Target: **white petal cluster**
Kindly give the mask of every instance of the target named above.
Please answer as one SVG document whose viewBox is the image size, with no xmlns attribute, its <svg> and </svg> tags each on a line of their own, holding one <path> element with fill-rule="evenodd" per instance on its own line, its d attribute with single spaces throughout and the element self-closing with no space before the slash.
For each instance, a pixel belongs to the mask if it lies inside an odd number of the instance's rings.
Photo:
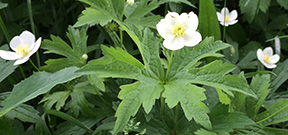
<svg viewBox="0 0 288 135">
<path fill-rule="evenodd" d="M 280 57 L 278 54 L 273 55 L 273 49 L 270 47 L 265 48 L 262 52 L 262 49 L 258 49 L 257 51 L 257 55 L 258 59 L 265 67 L 270 68 L 268 69 L 274 68 L 278 65 L 275 64 L 279 61 Z"/>
<path fill-rule="evenodd" d="M 198 26 L 198 16 L 192 12 L 191 11 L 188 15 L 187 13 L 182 13 L 180 16 L 178 13 L 174 12 L 169 12 L 165 17 L 165 18 L 160 20 L 160 22 L 156 25 L 158 33 L 164 38 L 163 46 L 168 49 L 171 50 L 177 50 L 182 48 L 185 46 L 194 46 L 198 44 L 202 39 L 202 37 L 200 33 L 196 31 Z"/>
<path fill-rule="evenodd" d="M 238 16 L 238 14 L 236 10 L 233 10 L 230 14 L 228 8 L 223 8 L 221 11 L 221 13 L 217 12 L 217 17 L 221 25 L 226 26 L 232 25 L 238 22 L 238 20 L 236 20 Z"/>
<path fill-rule="evenodd" d="M 35 43 L 35 37 L 32 33 L 28 31 L 25 31 L 21 33 L 20 36 L 15 36 L 10 42 L 10 48 L 15 52 L 0 50 L 0 57 L 6 60 L 16 60 L 16 63 L 15 61 L 14 65 L 18 65 L 24 63 L 29 60 L 30 56 L 34 54 L 39 48 L 41 43 L 41 36 Z"/>
</svg>

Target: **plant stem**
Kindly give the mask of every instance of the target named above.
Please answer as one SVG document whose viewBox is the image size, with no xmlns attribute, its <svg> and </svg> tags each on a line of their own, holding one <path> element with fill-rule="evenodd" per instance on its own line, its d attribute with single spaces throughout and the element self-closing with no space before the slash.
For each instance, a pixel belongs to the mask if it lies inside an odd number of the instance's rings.
<svg viewBox="0 0 288 135">
<path fill-rule="evenodd" d="M 171 54 L 168 61 L 168 67 L 167 68 L 165 80 L 167 81 L 168 79 L 168 75 L 170 68 L 172 59 L 174 54 L 174 49 L 171 53 Z"/>
<path fill-rule="evenodd" d="M 35 36 L 36 38 L 35 26 L 33 18 L 32 8 L 31 4 L 31 0 L 27 0 L 27 4 L 28 8 L 29 18 L 32 31 L 32 32 Z M 36 53 L 37 66 L 40 67 L 41 66 L 40 63 L 40 58 L 38 50 Z"/>
<path fill-rule="evenodd" d="M 20 70 L 22 75 L 25 80 L 26 78 L 26 77 L 23 70 L 22 65 L 19 65 Z"/>
<path fill-rule="evenodd" d="M 0 17 L 0 26 L 5 36 L 5 37 L 9 44 L 10 40 L 10 36 L 4 23 L 1 16 Z"/>
<path fill-rule="evenodd" d="M 39 71 L 39 67 L 38 69 L 36 65 L 35 65 L 31 59 L 29 59 L 29 61 L 36 70 Z"/>
</svg>

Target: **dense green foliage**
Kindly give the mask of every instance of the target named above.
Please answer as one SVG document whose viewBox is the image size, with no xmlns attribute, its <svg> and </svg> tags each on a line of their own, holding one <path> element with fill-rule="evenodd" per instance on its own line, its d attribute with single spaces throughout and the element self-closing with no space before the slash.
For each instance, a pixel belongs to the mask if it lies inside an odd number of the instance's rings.
<svg viewBox="0 0 288 135">
<path fill-rule="evenodd" d="M 128 5 L 125 0 L 81 0 L 77 1 L 65 0 L 29 0 L 25 1 L 15 0 L 3 0 L 0 4 L 0 50 L 9 50 L 9 43 L 12 38 L 25 30 L 31 31 L 37 38 L 42 37 L 41 47 L 38 52 L 30 57 L 30 61 L 18 66 L 14 66 L 12 61 L 6 61 L 0 58 L 0 134 L 11 135 L 71 135 L 102 135 L 111 134 L 128 135 L 132 134 L 163 135 L 228 135 L 232 134 L 243 135 L 288 135 L 288 105 L 288 54 L 288 2 L 284 0 L 167 0 L 135 0 L 134 5 Z M 199 26 L 197 30 L 202 34 L 202 41 L 196 46 L 183 48 L 175 51 L 169 50 L 162 46 L 163 39 L 157 32 L 156 25 L 168 12 L 189 13 L 192 10 L 199 18 Z M 281 47 L 280 58 L 276 68 L 272 69 L 265 68 L 257 58 L 257 49 L 270 46 L 274 48 L 276 35 L 280 38 Z M 220 26 L 216 13 L 226 6 L 231 10 L 238 10 L 237 24 L 226 27 Z"/>
</svg>

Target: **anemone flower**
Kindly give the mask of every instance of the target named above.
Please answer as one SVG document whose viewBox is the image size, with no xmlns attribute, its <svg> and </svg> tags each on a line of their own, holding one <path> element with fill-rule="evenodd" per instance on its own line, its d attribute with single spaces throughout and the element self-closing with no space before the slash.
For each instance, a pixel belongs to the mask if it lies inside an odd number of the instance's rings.
<svg viewBox="0 0 288 135">
<path fill-rule="evenodd" d="M 41 43 L 41 36 L 35 43 L 35 37 L 31 32 L 27 31 L 23 31 L 20 35 L 21 36 L 16 36 L 11 40 L 9 44 L 11 49 L 16 52 L 0 50 L 0 57 L 6 60 L 15 60 L 17 61 L 13 64 L 16 65 L 22 64 L 29 60 L 30 56 L 34 54 L 39 48 Z"/>
<path fill-rule="evenodd" d="M 168 49 L 171 50 L 177 50 L 182 48 L 185 46 L 189 46 L 189 47 L 197 45 L 202 39 L 202 37 L 200 33 L 196 31 L 198 26 L 198 19 L 197 15 L 192 12 L 191 11 L 188 15 L 187 13 L 182 13 L 180 16 L 178 13 L 174 12 L 169 12 L 165 17 L 165 18 L 160 20 L 160 22 L 156 25 L 158 33 L 164 38 L 163 46 Z"/>
</svg>

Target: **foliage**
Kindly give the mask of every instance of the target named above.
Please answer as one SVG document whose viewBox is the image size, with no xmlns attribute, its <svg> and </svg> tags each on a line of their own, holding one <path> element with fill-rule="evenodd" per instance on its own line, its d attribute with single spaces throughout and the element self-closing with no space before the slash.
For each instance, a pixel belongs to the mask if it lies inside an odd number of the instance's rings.
<svg viewBox="0 0 288 135">
<path fill-rule="evenodd" d="M 130 134 L 205 135 L 253 134 L 270 135 L 288 135 L 287 123 L 288 119 L 288 102 L 287 81 L 288 77 L 287 43 L 287 23 L 288 3 L 284 0 L 214 0 L 203 0 L 199 1 L 185 0 L 135 0 L 134 5 L 128 5 L 126 0 L 83 0 L 77 1 L 57 0 L 24 2 L 19 0 L 5 0 L 0 3 L 0 50 L 9 50 L 8 45 L 11 38 L 25 30 L 30 30 L 37 37 L 42 37 L 41 47 L 35 55 L 31 56 L 30 62 L 17 66 L 13 66 L 13 61 L 0 60 L 0 134 L 26 134 L 32 135 L 73 134 L 77 135 L 86 134 L 101 135 L 105 134 L 126 135 Z M 167 50 L 162 44 L 163 40 L 157 32 L 156 25 L 168 12 L 184 13 L 192 11 L 199 16 L 199 31 L 204 39 L 194 47 L 185 47 L 176 51 Z M 281 44 L 280 60 L 274 70 L 266 69 L 257 59 L 256 53 L 257 49 L 270 46 L 274 48 L 274 39 L 278 35 Z M 224 7 L 228 7 L 231 11 L 235 9 L 238 13 L 237 23 L 228 27 L 220 26 L 215 13 Z"/>
</svg>

